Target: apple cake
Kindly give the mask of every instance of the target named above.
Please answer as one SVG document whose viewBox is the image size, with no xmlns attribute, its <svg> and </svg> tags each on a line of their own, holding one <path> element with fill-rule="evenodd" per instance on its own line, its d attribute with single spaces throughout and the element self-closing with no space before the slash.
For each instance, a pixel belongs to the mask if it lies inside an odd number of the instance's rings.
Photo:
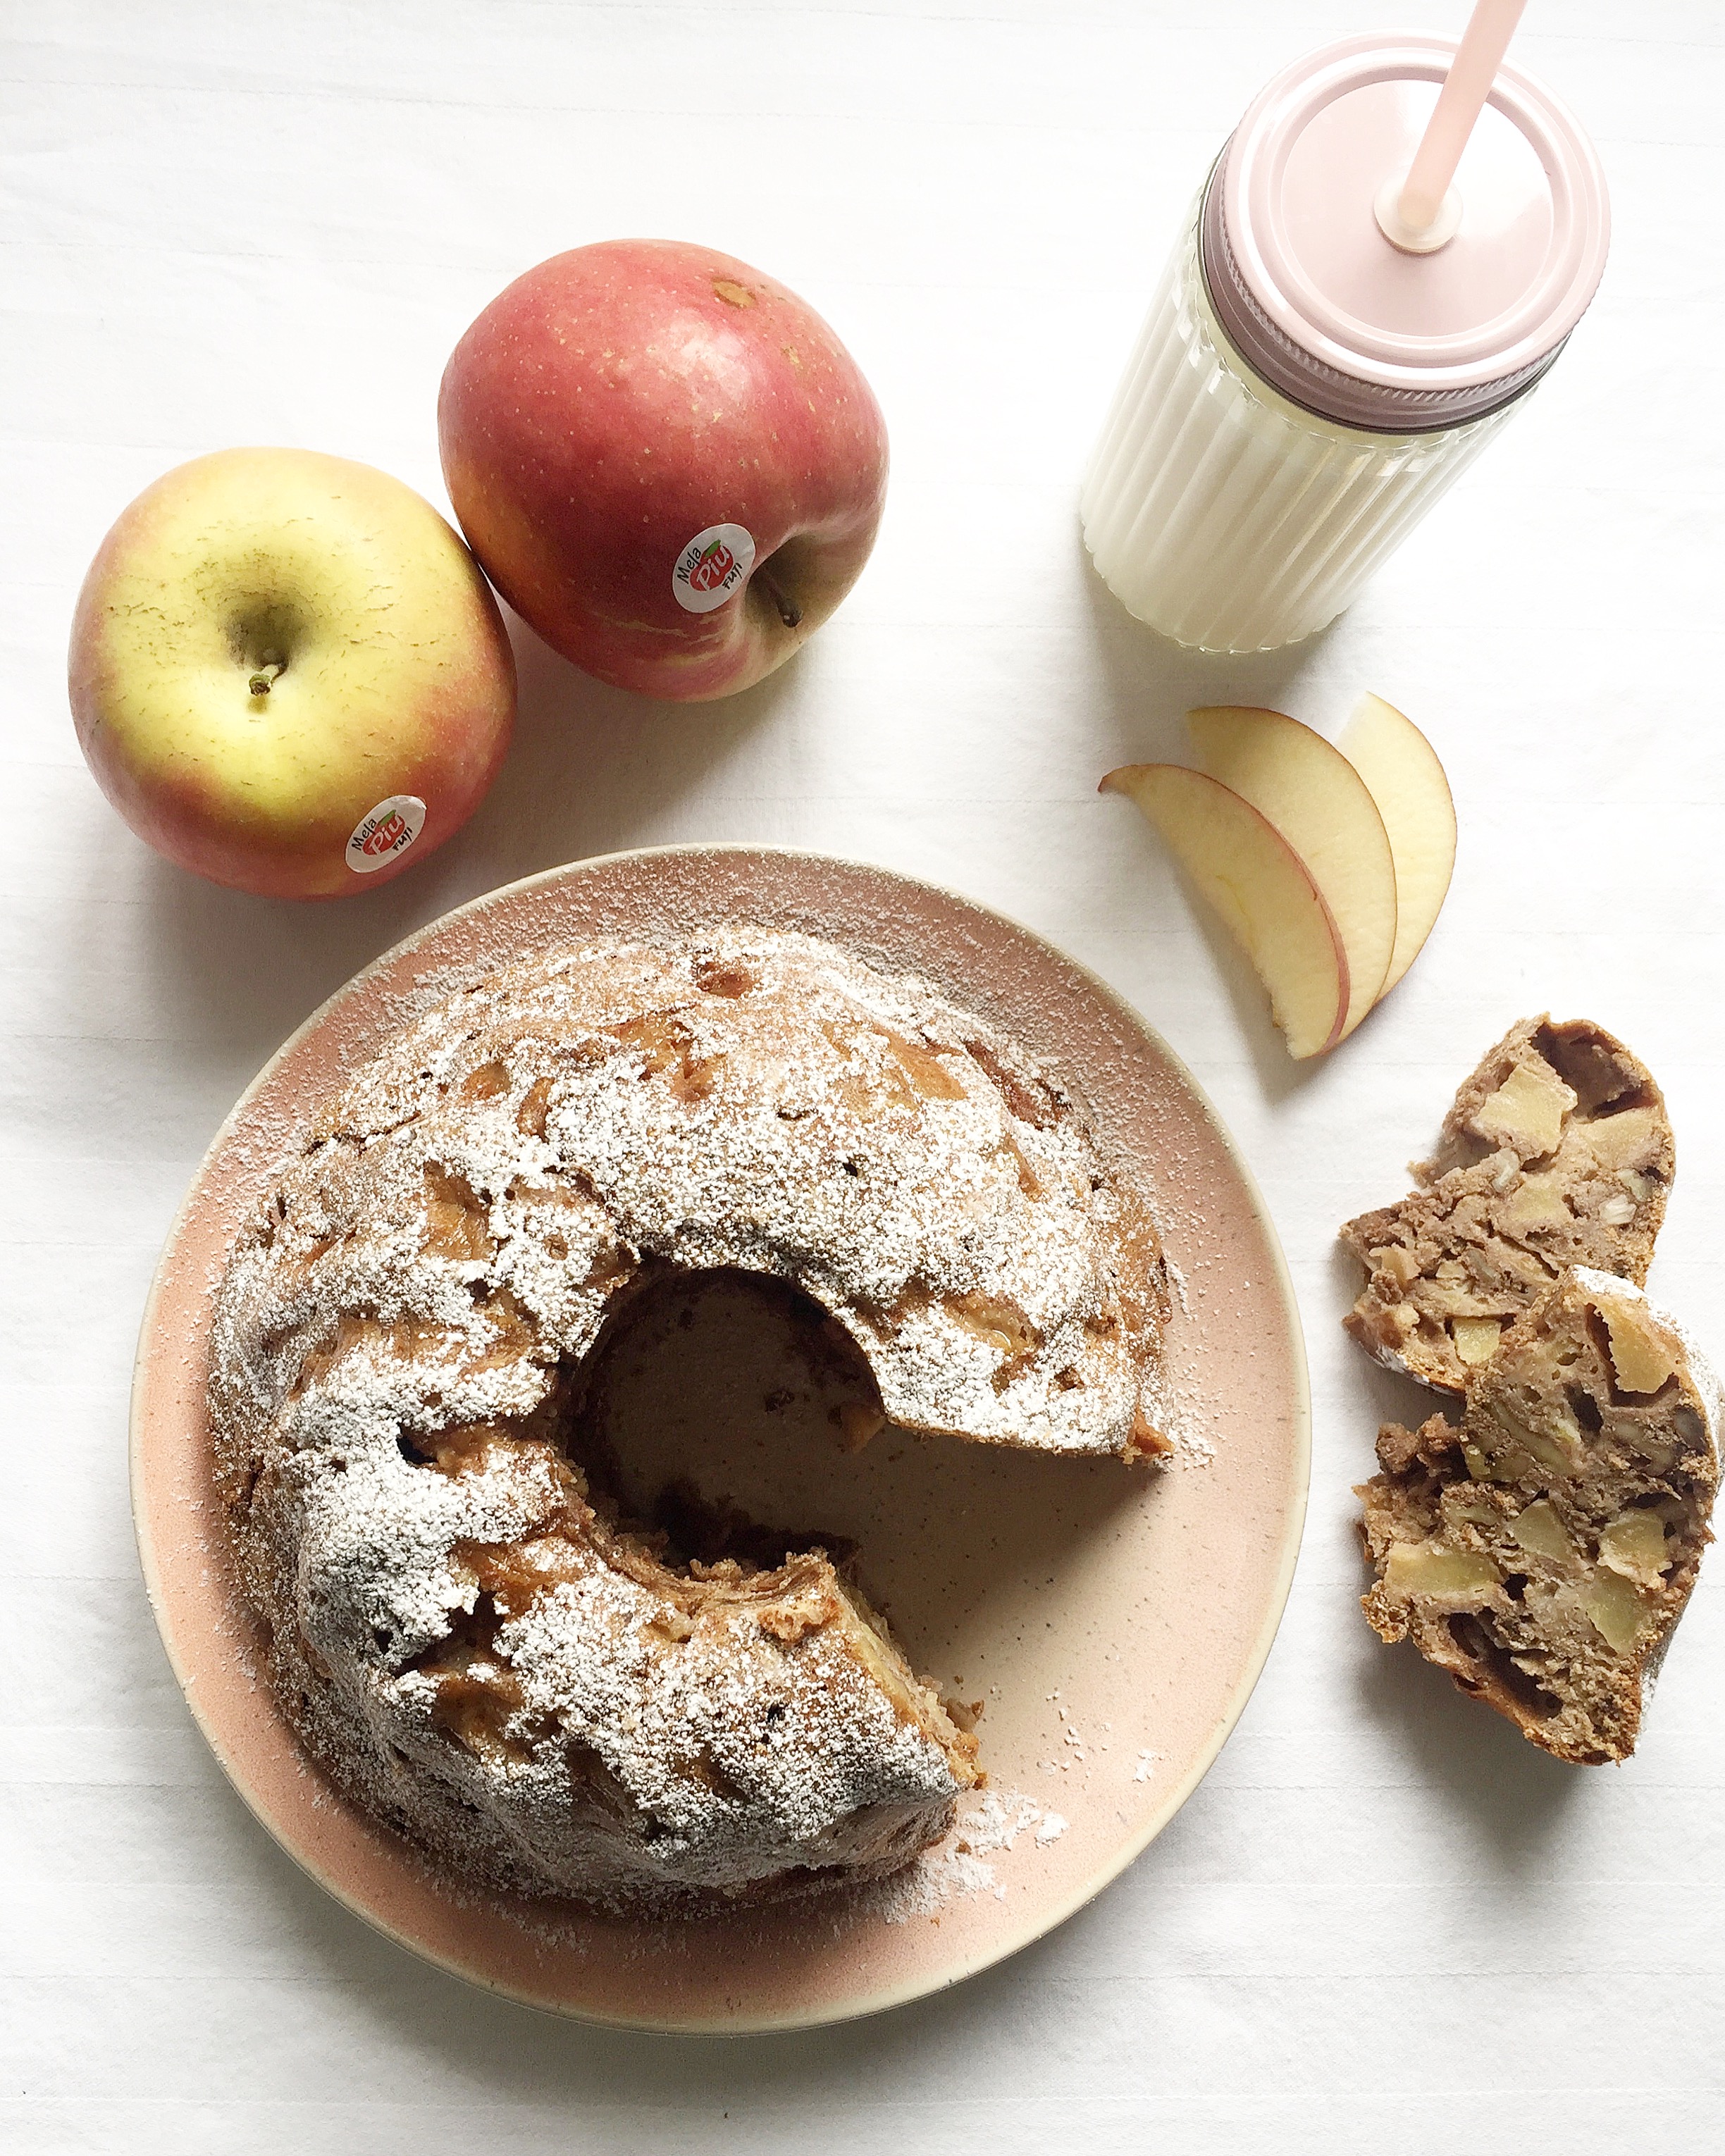
<svg viewBox="0 0 1725 2156">
<path fill-rule="evenodd" d="M 1377 1442 L 1381 1472 L 1360 1487 L 1365 1545 L 1378 1576 L 1362 1606 L 1386 1643 L 1411 1638 L 1420 1653 L 1559 1759 L 1584 1765 L 1626 1758 L 1637 1742 L 1645 1689 L 1693 1588 L 1717 1485 L 1718 1383 L 1707 1364 L 1631 1282 L 1587 1268 L 1568 1270 L 1505 1332 L 1491 1360 L 1471 1373 L 1461 1425 L 1437 1414 L 1416 1432 L 1386 1424 Z"/>
<path fill-rule="evenodd" d="M 608 1327 L 671 1274 L 725 1268 L 787 1284 L 819 1306 L 855 1351 L 846 1437 L 860 1445 L 882 1424 L 1059 1452 L 1152 1458 L 1165 1286 L 1156 1233 L 1074 1099 L 1006 1034 L 917 982 L 803 936 L 742 926 L 705 938 L 552 950 L 507 964 L 451 995 L 360 1071 L 239 1236 L 218 1294 L 210 1390 L 215 1455 L 241 1582 L 264 1621 L 274 1686 L 301 1739 L 353 1797 L 468 1879 L 612 1907 L 745 1899 L 894 1868 L 943 1833 L 977 1771 L 974 1742 L 911 1669 L 843 1565 L 816 1543 L 769 1563 L 680 1546 L 673 1524 L 627 1517 L 583 1439 L 583 1389 Z"/>
<path fill-rule="evenodd" d="M 1649 1070 L 1619 1040 L 1589 1020 L 1553 1022 L 1548 1014 L 1519 1022 L 1492 1048 L 1458 1091 L 1434 1158 L 1411 1168 L 1417 1188 L 1398 1204 L 1362 1215 L 1343 1226 L 1340 1239 L 1365 1266 L 1368 1280 L 1343 1324 L 1382 1363 L 1438 1389 L 1461 1393 L 1469 1372 L 1494 1354 L 1500 1336 L 1567 1266 L 1587 1265 L 1643 1283 L 1674 1173 L 1674 1145 L 1662 1096 Z"/>
</svg>

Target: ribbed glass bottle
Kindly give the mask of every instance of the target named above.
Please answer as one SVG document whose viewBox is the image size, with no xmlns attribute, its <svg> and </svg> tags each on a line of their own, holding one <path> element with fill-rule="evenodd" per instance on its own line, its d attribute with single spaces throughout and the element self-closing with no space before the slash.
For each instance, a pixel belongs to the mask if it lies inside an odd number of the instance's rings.
<svg viewBox="0 0 1725 2156">
<path fill-rule="evenodd" d="M 1424 434 L 1367 433 L 1325 418 L 1288 400 L 1248 366 L 1222 331 L 1205 288 L 1199 242 L 1202 196 L 1161 281 L 1095 453 L 1081 499 L 1084 536 L 1104 581 L 1134 615 L 1182 645 L 1235 653 L 1279 647 L 1321 629 L 1347 606 L 1382 562 L 1521 405 L 1526 393 L 1478 420 Z"/>
</svg>

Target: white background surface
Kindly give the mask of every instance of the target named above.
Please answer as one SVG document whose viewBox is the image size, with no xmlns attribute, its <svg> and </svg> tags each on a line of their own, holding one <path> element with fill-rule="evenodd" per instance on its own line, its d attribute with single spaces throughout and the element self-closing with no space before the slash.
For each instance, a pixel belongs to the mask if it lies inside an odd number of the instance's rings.
<svg viewBox="0 0 1725 2156">
<path fill-rule="evenodd" d="M 0 2141 L 8 2150 L 617 2149 L 1384 2151 L 1698 2149 L 1718 2132 L 1725 1955 L 1725 1559 L 1716 1554 L 1674 1645 L 1640 1753 L 1624 1770 L 1563 1768 L 1363 1627 L 1348 1484 L 1368 1471 L 1376 1419 L 1420 1402 L 1367 1365 L 1336 1327 L 1353 1284 L 1331 1240 L 1343 1216 L 1399 1194 L 1456 1081 L 1509 1020 L 1532 1009 L 1597 1016 L 1630 1040 L 1667 1088 L 1681 1168 L 1652 1286 L 1723 1344 L 1722 1018 L 1719 434 L 1721 15 L 1715 6 L 1533 3 L 1516 55 L 1573 103 L 1601 146 L 1617 220 L 1604 289 L 1548 385 L 1338 627 L 1296 651 L 1251 662 L 1183 657 L 1127 619 L 1087 571 L 1074 514 L 1078 474 L 1165 250 L 1204 167 L 1262 79 L 1311 44 L 1387 21 L 1459 29 L 1461 0 L 851 4 L 12 4 L 0 18 L 5 330 L 0 366 L 4 940 L 1 1750 Z M 305 1881 L 254 1825 L 205 1753 L 166 1670 L 136 1571 L 126 1487 L 126 1391 L 137 1318 L 161 1239 L 202 1148 L 252 1072 L 326 993 L 400 935 L 492 884 L 588 852 L 688 839 L 793 843 L 872 859 L 952 885 L 1032 923 L 1132 995 L 1209 1088 L 1265 1185 L 1303 1301 L 1317 1430 L 1310 1527 L 1288 1615 L 1258 1695 L 1204 1787 L 1133 1871 L 1057 1935 L 956 1992 L 847 2030 L 717 2045 L 597 2034 L 489 2000 L 372 1936 Z M 521 635 L 523 714 L 511 764 L 465 835 L 392 886 L 321 911 L 257 901 L 191 880 L 130 838 L 84 772 L 64 705 L 64 634 L 82 568 L 120 507 L 167 465 L 231 442 L 301 443 L 378 463 L 442 502 L 433 423 L 438 375 L 460 330 L 511 275 L 565 245 L 634 232 L 706 239 L 773 271 L 829 316 L 876 386 L 893 433 L 894 483 L 880 545 L 854 598 L 788 670 L 732 703 L 675 710 L 593 687 Z M 1194 701 L 1271 701 L 1330 727 L 1369 685 L 1424 724 L 1450 767 L 1462 826 L 1455 891 L 1430 948 L 1391 1002 L 1323 1065 L 1291 1066 L 1243 964 L 1194 914 L 1146 829 L 1094 783 L 1115 762 L 1178 751 L 1177 714 Z"/>
</svg>

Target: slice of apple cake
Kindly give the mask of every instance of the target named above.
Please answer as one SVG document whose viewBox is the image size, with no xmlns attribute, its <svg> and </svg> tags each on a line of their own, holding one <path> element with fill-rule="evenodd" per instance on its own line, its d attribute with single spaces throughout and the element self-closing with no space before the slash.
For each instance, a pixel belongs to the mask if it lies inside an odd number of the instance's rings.
<svg viewBox="0 0 1725 2156">
<path fill-rule="evenodd" d="M 1343 1226 L 1340 1239 L 1366 1267 L 1368 1280 L 1343 1325 L 1379 1361 L 1430 1386 L 1462 1392 L 1468 1371 L 1492 1356 L 1502 1332 L 1566 1266 L 1589 1265 L 1643 1282 L 1673 1176 L 1675 1152 L 1663 1097 L 1649 1070 L 1617 1039 L 1590 1020 L 1553 1021 L 1548 1014 L 1520 1021 L 1490 1051 L 1457 1093 L 1433 1159 L 1412 1165 L 1417 1188 L 1399 1203 L 1360 1216 Z"/>
<path fill-rule="evenodd" d="M 1465 1690 L 1512 1719 L 1533 1743 L 1572 1764 L 1624 1759 L 1635 1748 L 1645 1686 L 1688 1599 L 1704 1547 L 1718 1479 L 1719 1386 L 1708 1365 L 1630 1281 L 1591 1270 L 1568 1270 L 1503 1336 L 1491 1359 L 1471 1374 L 1461 1426 L 1435 1415 L 1418 1432 L 1386 1424 L 1377 1442 L 1382 1472 L 1360 1486 L 1364 1543 L 1378 1577 L 1362 1601 L 1368 1620 L 1387 1643 L 1407 1638 Z"/>
</svg>

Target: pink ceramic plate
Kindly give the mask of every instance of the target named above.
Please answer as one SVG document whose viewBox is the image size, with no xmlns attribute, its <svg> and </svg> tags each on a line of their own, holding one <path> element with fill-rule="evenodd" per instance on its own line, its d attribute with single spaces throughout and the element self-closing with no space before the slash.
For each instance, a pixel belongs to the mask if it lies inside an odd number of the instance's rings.
<svg viewBox="0 0 1725 2156">
<path fill-rule="evenodd" d="M 881 870 L 818 856 L 746 849 L 681 847 L 593 860 L 506 887 L 445 916 L 379 959 L 311 1017 L 255 1081 L 212 1145 L 167 1242 L 144 1320 L 131 1412 L 134 1508 L 145 1578 L 168 1653 L 196 1718 L 234 1784 L 282 1847 L 351 1910 L 447 1969 L 518 2000 L 597 2022 L 713 2033 L 831 2023 L 916 1998 L 991 1964 L 1045 1933 L 1110 1882 L 1170 1820 L 1213 1761 L 1262 1667 L 1291 1584 L 1308 1476 L 1309 1409 L 1300 1324 L 1275 1233 L 1245 1168 L 1188 1074 L 1133 1012 L 1099 981 L 1026 930 L 960 896 Z M 730 918 L 808 931 L 910 971 L 1014 1031 L 1077 1091 L 1157 1211 L 1178 1289 L 1168 1348 L 1180 1457 L 1157 1473 L 887 1434 L 856 1456 L 809 1446 L 744 1472 L 751 1418 L 732 1413 L 750 1378 L 719 1371 L 696 1404 L 655 1388 L 650 1355 L 632 1379 L 660 1443 L 682 1412 L 729 1455 L 745 1502 L 749 1473 L 789 1480 L 786 1508 L 858 1541 L 863 1585 L 888 1611 L 914 1663 L 950 1695 L 985 1702 L 979 1730 L 991 1789 L 947 1848 L 896 1883 L 690 1922 L 621 1922 L 567 1907 L 457 1895 L 391 1833 L 348 1804 L 306 1760 L 256 1675 L 252 1623 L 229 1576 L 211 1479 L 204 1391 L 211 1297 L 233 1235 L 314 1110 L 414 1007 L 477 966 L 554 942 L 686 929 Z M 724 1310 L 693 1336 L 737 1347 Z"/>
</svg>

